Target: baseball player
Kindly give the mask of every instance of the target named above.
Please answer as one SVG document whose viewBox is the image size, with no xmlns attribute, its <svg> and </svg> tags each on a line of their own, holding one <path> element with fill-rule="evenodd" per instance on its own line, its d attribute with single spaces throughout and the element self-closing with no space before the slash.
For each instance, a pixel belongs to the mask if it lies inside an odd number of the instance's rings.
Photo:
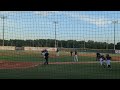
<svg viewBox="0 0 120 90">
<path fill-rule="evenodd" d="M 104 56 L 105 55 L 101 55 L 99 59 L 100 61 L 101 67 L 102 65 L 105 69 L 105 60 L 106 60 Z"/>
<path fill-rule="evenodd" d="M 57 51 L 57 56 L 59 56 L 59 49 L 57 47 L 56 53 Z"/>
<path fill-rule="evenodd" d="M 100 53 L 96 53 L 96 60 L 97 62 L 100 58 Z"/>
<path fill-rule="evenodd" d="M 78 60 L 77 51 L 75 49 L 74 61 L 74 62 L 78 62 Z"/>
<path fill-rule="evenodd" d="M 72 56 L 73 51 L 71 49 L 70 54 Z"/>
<path fill-rule="evenodd" d="M 111 60 L 111 56 L 110 58 L 109 54 L 106 55 L 106 59 L 107 67 L 110 68 L 111 68 L 111 63 L 110 65 Z"/>
<path fill-rule="evenodd" d="M 102 54 L 99 59 L 101 66 L 102 66 L 103 61 Z"/>
<path fill-rule="evenodd" d="M 44 57 L 46 50 L 47 49 L 41 51 L 41 55 Z"/>
<path fill-rule="evenodd" d="M 104 56 L 105 55 L 102 55 L 103 61 L 103 66 L 105 69 L 106 59 Z"/>
<path fill-rule="evenodd" d="M 47 50 L 46 49 L 44 56 L 45 60 L 44 65 L 46 65 L 47 64 L 48 66 L 48 62 L 49 54 Z"/>
</svg>

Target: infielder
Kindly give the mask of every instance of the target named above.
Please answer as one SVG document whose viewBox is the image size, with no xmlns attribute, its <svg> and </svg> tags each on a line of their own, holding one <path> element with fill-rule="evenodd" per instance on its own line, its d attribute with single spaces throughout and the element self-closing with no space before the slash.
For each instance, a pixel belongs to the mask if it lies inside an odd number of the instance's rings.
<svg viewBox="0 0 120 90">
<path fill-rule="evenodd" d="M 77 51 L 75 49 L 74 61 L 74 62 L 78 62 L 78 60 Z"/>
<path fill-rule="evenodd" d="M 110 65 L 111 59 L 111 58 L 108 53 L 106 56 L 107 67 L 110 68 L 111 68 L 111 63 Z"/>
<path fill-rule="evenodd" d="M 104 67 L 105 69 L 105 60 L 106 60 L 104 56 L 105 55 L 101 55 L 99 61 L 100 59 L 100 65 Z"/>
<path fill-rule="evenodd" d="M 57 51 L 57 56 L 59 56 L 59 49 L 57 47 L 56 53 Z"/>
<path fill-rule="evenodd" d="M 96 61 L 98 61 L 99 60 L 101 55 L 99 54 L 101 53 L 96 53 Z"/>
<path fill-rule="evenodd" d="M 71 49 L 70 54 L 72 56 L 73 51 Z"/>
<path fill-rule="evenodd" d="M 103 63 L 103 61 L 102 54 L 99 59 L 100 63 L 101 67 Z"/>
</svg>

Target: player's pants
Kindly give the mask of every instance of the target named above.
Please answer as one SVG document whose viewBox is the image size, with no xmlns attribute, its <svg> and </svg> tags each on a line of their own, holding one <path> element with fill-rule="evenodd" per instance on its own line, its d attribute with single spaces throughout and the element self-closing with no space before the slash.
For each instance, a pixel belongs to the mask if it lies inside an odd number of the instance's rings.
<svg viewBox="0 0 120 90">
<path fill-rule="evenodd" d="M 78 58 L 76 54 L 74 57 L 74 61 L 77 62 L 78 62 Z"/>
<path fill-rule="evenodd" d="M 102 65 L 103 64 L 103 60 L 100 60 L 100 64 Z"/>
<path fill-rule="evenodd" d="M 45 65 L 47 64 L 48 66 L 48 58 L 45 58 L 44 66 Z"/>
<path fill-rule="evenodd" d="M 96 61 L 99 61 L 99 59 L 100 58 L 96 57 Z"/>
<path fill-rule="evenodd" d="M 108 67 L 109 64 L 110 66 L 110 60 L 108 60 L 106 62 Z"/>
<path fill-rule="evenodd" d="M 59 52 L 57 52 L 57 56 L 59 56 Z"/>
<path fill-rule="evenodd" d="M 45 53 L 42 53 L 42 54 L 44 58 Z"/>
</svg>

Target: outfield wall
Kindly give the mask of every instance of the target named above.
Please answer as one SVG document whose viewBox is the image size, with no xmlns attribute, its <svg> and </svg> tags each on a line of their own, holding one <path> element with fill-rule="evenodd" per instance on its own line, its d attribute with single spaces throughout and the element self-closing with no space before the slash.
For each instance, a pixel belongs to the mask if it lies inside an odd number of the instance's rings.
<svg viewBox="0 0 120 90">
<path fill-rule="evenodd" d="M 56 51 L 57 48 L 45 47 L 24 47 L 24 50 L 27 51 L 41 51 L 47 49 L 45 50 L 52 51 Z"/>
<path fill-rule="evenodd" d="M 117 54 L 120 54 L 120 50 L 115 50 L 116 55 Z"/>
<path fill-rule="evenodd" d="M 70 52 L 72 50 L 73 51 L 78 50 L 76 51 L 81 52 L 94 53 L 98 52 L 101 53 L 115 53 L 115 51 L 110 49 L 106 50 L 107 49 L 87 49 L 75 48 L 61 48 L 62 51 Z M 120 50 L 116 50 L 116 53 L 120 53 Z"/>
<path fill-rule="evenodd" d="M 0 50 L 15 50 L 15 46 L 0 46 Z"/>
</svg>

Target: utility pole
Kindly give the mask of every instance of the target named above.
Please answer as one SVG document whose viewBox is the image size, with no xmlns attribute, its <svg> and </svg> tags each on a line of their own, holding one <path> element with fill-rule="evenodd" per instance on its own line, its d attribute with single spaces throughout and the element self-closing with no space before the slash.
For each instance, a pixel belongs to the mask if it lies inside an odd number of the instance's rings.
<svg viewBox="0 0 120 90">
<path fill-rule="evenodd" d="M 3 47 L 4 45 L 4 21 L 7 17 L 6 16 L 2 16 L 1 19 L 3 19 Z"/>
<path fill-rule="evenodd" d="M 116 49 L 115 46 L 115 25 L 119 22 L 117 21 L 112 21 L 112 22 L 114 25 L 114 51 Z"/>
</svg>

